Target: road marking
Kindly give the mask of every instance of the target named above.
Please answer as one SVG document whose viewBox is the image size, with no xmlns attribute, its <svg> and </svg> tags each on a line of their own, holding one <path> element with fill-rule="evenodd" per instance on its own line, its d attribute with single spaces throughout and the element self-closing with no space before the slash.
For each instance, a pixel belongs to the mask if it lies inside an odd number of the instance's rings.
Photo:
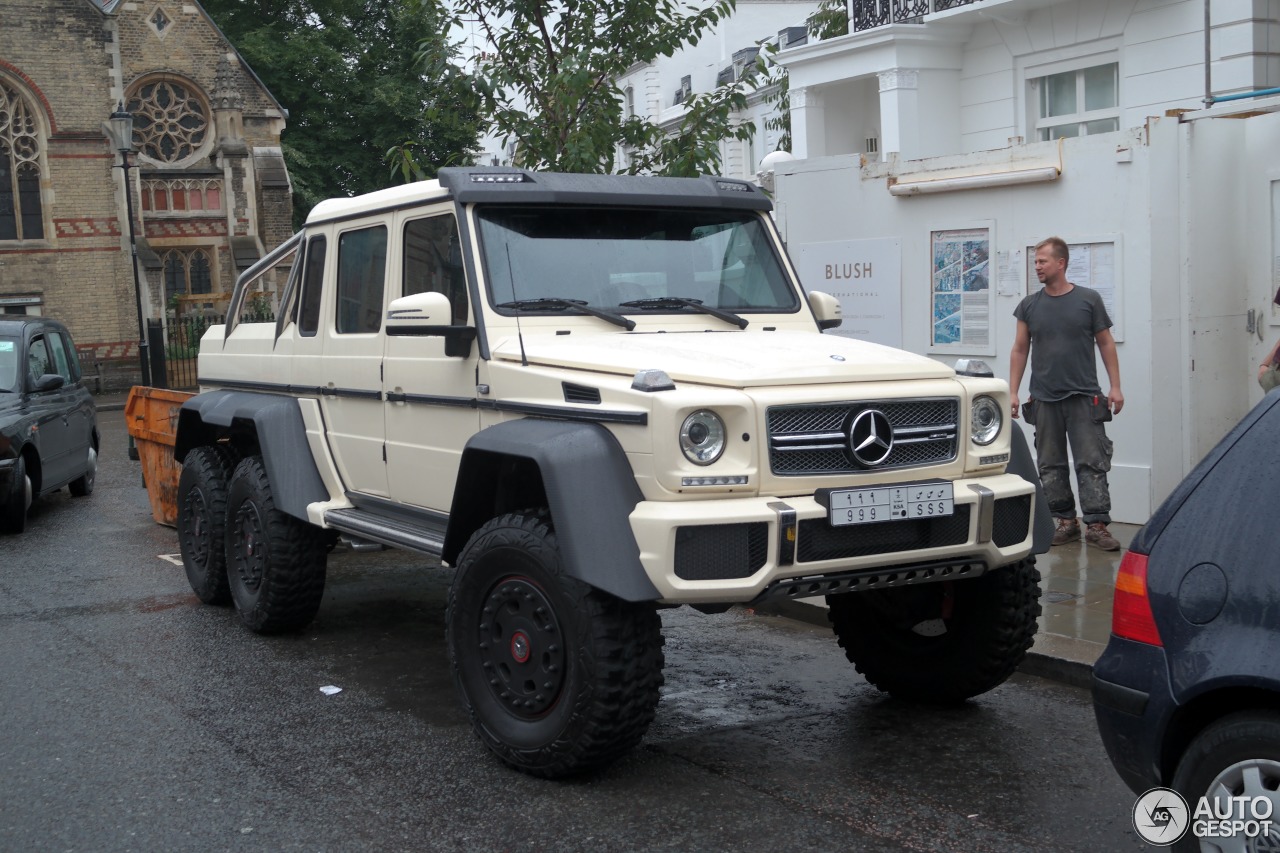
<svg viewBox="0 0 1280 853">
<path fill-rule="evenodd" d="M 181 553 L 175 554 L 162 554 L 158 555 L 159 559 L 170 563 L 177 566 L 181 566 L 183 565 Z"/>
</svg>

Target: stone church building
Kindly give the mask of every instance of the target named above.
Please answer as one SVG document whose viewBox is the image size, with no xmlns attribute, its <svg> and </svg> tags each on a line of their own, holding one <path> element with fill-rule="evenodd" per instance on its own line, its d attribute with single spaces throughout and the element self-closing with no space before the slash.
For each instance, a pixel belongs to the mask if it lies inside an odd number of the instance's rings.
<svg viewBox="0 0 1280 853">
<path fill-rule="evenodd" d="M 43 314 L 67 323 L 91 374 L 96 363 L 105 387 L 126 387 L 138 379 L 139 324 L 125 179 L 133 209 L 142 313 L 147 319 L 216 313 L 225 308 L 237 274 L 291 234 L 291 190 L 279 143 L 287 114 L 195 0 L 5 0 L 0 7 L 0 313 Z M 107 121 L 121 103 L 133 117 L 133 150 L 126 170 L 108 132 Z"/>
</svg>

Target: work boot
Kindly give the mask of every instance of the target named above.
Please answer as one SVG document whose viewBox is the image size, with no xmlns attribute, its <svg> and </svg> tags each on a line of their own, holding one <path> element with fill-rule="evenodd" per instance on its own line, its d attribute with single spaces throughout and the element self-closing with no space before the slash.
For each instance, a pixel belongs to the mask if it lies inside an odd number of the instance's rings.
<svg viewBox="0 0 1280 853">
<path fill-rule="evenodd" d="M 1086 542 L 1107 551 L 1116 551 L 1120 549 L 1120 543 L 1110 533 L 1105 523 L 1099 522 L 1089 523 L 1085 535 Z"/>
<path fill-rule="evenodd" d="M 1062 545 L 1079 539 L 1081 534 L 1079 525 L 1077 519 L 1073 518 L 1056 518 L 1056 528 L 1052 538 L 1052 545 Z"/>
</svg>

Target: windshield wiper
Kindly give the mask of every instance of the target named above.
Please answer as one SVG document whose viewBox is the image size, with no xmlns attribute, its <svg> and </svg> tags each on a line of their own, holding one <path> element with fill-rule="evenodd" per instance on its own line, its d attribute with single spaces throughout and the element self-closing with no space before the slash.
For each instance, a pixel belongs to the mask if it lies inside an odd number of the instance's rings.
<svg viewBox="0 0 1280 853">
<path fill-rule="evenodd" d="M 634 329 L 636 325 L 635 321 L 615 313 L 603 310 L 590 305 L 583 300 L 552 297 L 537 298 L 517 300 L 498 304 L 496 307 L 518 310 L 575 309 L 585 314 L 599 318 L 630 331 Z"/>
<path fill-rule="evenodd" d="M 745 318 L 731 312 L 704 304 L 701 300 L 683 297 L 667 296 L 669 297 L 657 297 L 633 300 L 621 303 L 619 307 L 630 307 L 646 309 L 689 307 L 736 325 L 741 329 L 745 329 L 749 323 Z"/>
</svg>

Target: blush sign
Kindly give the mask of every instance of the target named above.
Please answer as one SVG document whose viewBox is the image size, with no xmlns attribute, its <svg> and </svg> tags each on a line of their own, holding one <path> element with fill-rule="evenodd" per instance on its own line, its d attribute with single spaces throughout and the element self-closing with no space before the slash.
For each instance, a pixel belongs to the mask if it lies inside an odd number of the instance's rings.
<svg viewBox="0 0 1280 853">
<path fill-rule="evenodd" d="M 889 238 L 801 244 L 791 243 L 790 250 L 805 291 L 823 291 L 837 298 L 841 306 L 843 321 L 841 326 L 826 333 L 864 340 L 897 348 L 902 346 L 901 289 L 901 240 Z"/>
</svg>

